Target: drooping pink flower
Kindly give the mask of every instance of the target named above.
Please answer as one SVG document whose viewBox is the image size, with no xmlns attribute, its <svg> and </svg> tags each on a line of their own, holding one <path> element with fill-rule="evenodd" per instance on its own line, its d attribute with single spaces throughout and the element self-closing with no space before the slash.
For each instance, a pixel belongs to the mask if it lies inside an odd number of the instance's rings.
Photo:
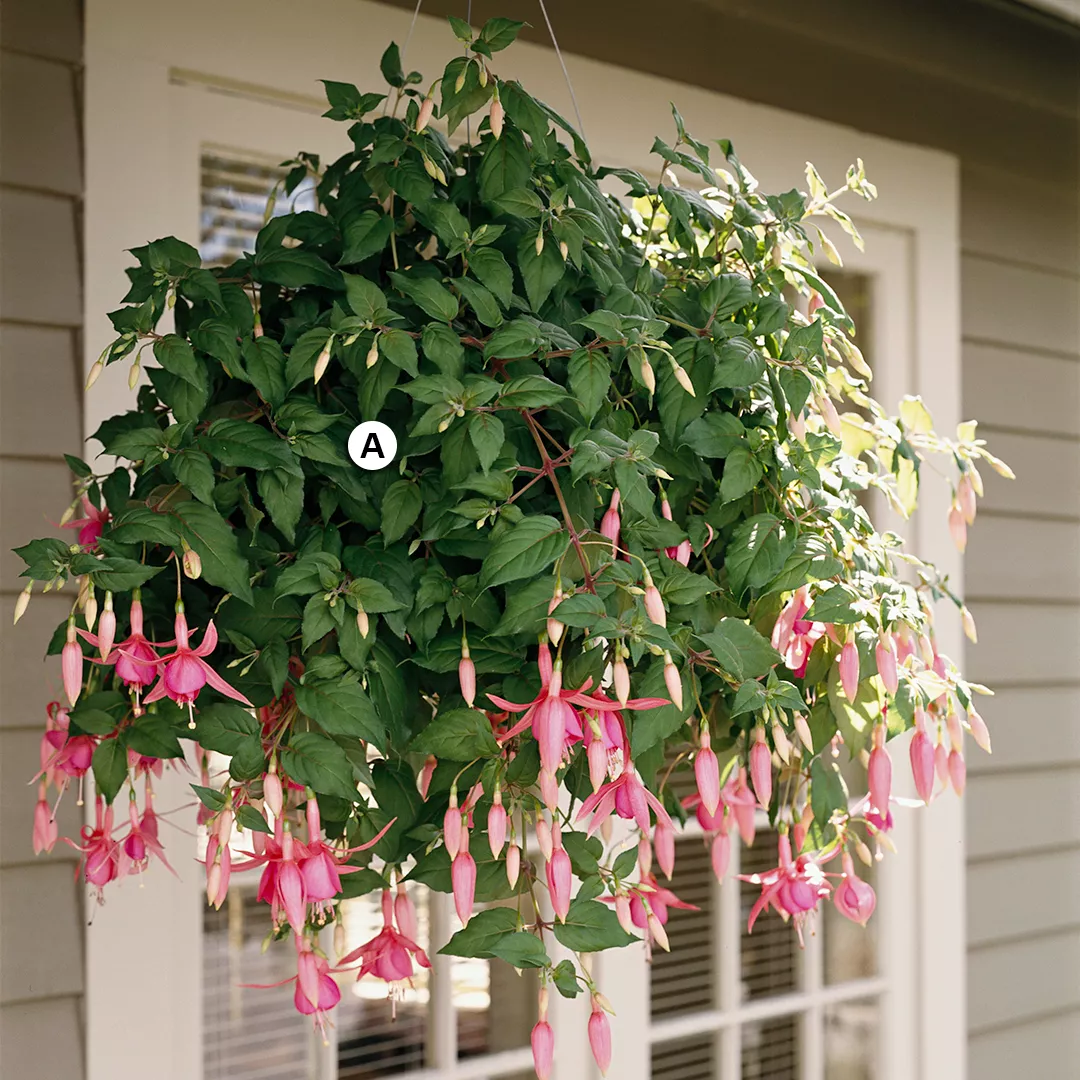
<svg viewBox="0 0 1080 1080">
<path fill-rule="evenodd" d="M 803 616 L 811 607 L 808 585 L 798 589 L 780 612 L 771 635 L 771 644 L 783 655 L 785 665 L 798 677 L 803 677 L 809 657 L 814 645 L 826 632 L 826 624 L 806 621 Z"/>
<path fill-rule="evenodd" d="M 218 642 L 217 632 L 212 619 L 208 624 L 199 647 L 193 649 L 189 645 L 187 624 L 182 605 L 178 603 L 175 619 L 175 652 L 163 658 L 164 668 L 158 682 L 144 700 L 149 704 L 166 696 L 180 705 L 192 706 L 204 685 L 208 685 L 228 697 L 253 707 L 248 699 L 219 676 L 203 658 L 213 652 Z"/>
<path fill-rule="evenodd" d="M 493 802 L 488 814 L 487 825 L 489 844 L 493 857 L 499 858 L 505 844 L 507 829 L 507 814 L 502 802 L 501 789 L 497 788 L 493 798 Z"/>
<path fill-rule="evenodd" d="M 416 910 L 404 883 L 399 880 L 394 901 L 394 916 L 400 933 L 414 942 L 419 938 L 419 931 Z"/>
<path fill-rule="evenodd" d="M 876 895 L 872 886 L 858 877 L 855 872 L 852 859 L 846 849 L 843 855 L 843 872 L 841 880 L 834 890 L 834 903 L 837 910 L 848 919 L 864 926 L 873 913 L 876 905 Z"/>
<path fill-rule="evenodd" d="M 773 782 L 771 752 L 767 744 L 763 728 L 758 727 L 754 729 L 754 740 L 749 753 L 749 768 L 751 781 L 760 806 L 767 810 L 771 803 Z"/>
<path fill-rule="evenodd" d="M 671 880 L 673 873 L 676 853 L 675 844 L 675 834 L 673 829 L 658 821 L 655 827 L 653 835 L 653 844 L 657 863 L 667 879 Z"/>
<path fill-rule="evenodd" d="M 65 523 L 62 528 L 78 530 L 77 540 L 86 552 L 94 550 L 103 531 L 105 523 L 112 519 L 108 507 L 96 508 L 87 496 L 83 495 L 81 501 L 84 517 L 71 520 Z"/>
<path fill-rule="evenodd" d="M 539 992 L 539 1018 L 532 1030 L 530 1040 L 537 1080 L 549 1080 L 553 1063 L 554 1047 L 554 1033 L 547 1020 L 548 992 L 545 986 Z"/>
<path fill-rule="evenodd" d="M 963 795 L 966 784 L 966 763 L 962 752 L 957 749 L 952 749 L 949 755 L 948 762 L 949 777 L 953 788 L 957 795 Z"/>
<path fill-rule="evenodd" d="M 744 843 L 749 846 L 753 844 L 756 826 L 755 818 L 756 810 L 756 800 L 748 785 L 746 768 L 742 767 L 730 776 L 722 792 L 722 802 L 731 809 L 734 815 L 739 833 Z"/>
<path fill-rule="evenodd" d="M 460 690 L 467 706 L 471 709 L 475 701 L 476 687 L 476 674 L 475 665 L 471 658 L 467 644 L 463 642 L 461 657 L 458 668 Z"/>
<path fill-rule="evenodd" d="M 588 1025 L 588 1034 L 591 1051 L 602 1076 L 606 1076 L 611 1064 L 612 1052 L 611 1031 L 606 1012 L 596 994 L 592 996 L 592 1009 Z"/>
<path fill-rule="evenodd" d="M 39 784 L 39 797 L 35 807 L 32 836 L 33 848 L 35 855 L 51 852 L 58 838 L 58 824 L 46 799 L 46 785 L 43 779 Z"/>
<path fill-rule="evenodd" d="M 926 732 L 920 729 L 915 731 L 909 746 L 909 755 L 916 792 L 921 800 L 928 804 L 932 798 L 935 774 L 934 748 Z"/>
<path fill-rule="evenodd" d="M 96 801 L 95 826 L 84 825 L 80 834 L 83 841 L 81 847 L 66 837 L 65 842 L 81 853 L 80 867 L 84 880 L 95 888 L 100 900 L 102 887 L 117 878 L 119 871 L 119 843 L 112 837 L 113 825 L 113 808 L 106 805 L 103 797 L 99 795 Z"/>
<path fill-rule="evenodd" d="M 618 551 L 621 521 L 618 509 L 620 500 L 619 488 L 614 488 L 609 506 L 602 518 L 599 530 L 600 534 L 611 541 L 613 556 L 617 555 Z"/>
<path fill-rule="evenodd" d="M 374 938 L 342 958 L 341 967 L 361 961 L 357 979 L 361 979 L 369 973 L 391 984 L 399 983 L 411 979 L 414 973 L 413 961 L 427 969 L 431 965 L 426 953 L 418 944 L 393 925 L 394 905 L 390 890 L 383 890 L 382 897 L 383 928 Z"/>
<path fill-rule="evenodd" d="M 868 786 L 871 806 L 882 814 L 887 814 L 891 792 L 892 762 L 884 743 L 883 728 L 879 726 L 875 731 L 875 745 L 870 754 L 868 765 Z"/>
<path fill-rule="evenodd" d="M 569 856 L 562 845 L 561 828 L 556 820 L 552 827 L 553 850 L 546 864 L 546 875 L 552 907 L 560 922 L 564 922 L 570 906 L 572 870 Z"/>
<path fill-rule="evenodd" d="M 849 639 L 842 647 L 838 660 L 839 677 L 844 694 L 848 701 L 854 701 L 858 690 L 860 670 L 858 647 L 853 639 Z"/>
<path fill-rule="evenodd" d="M 891 636 L 883 631 L 875 648 L 875 656 L 879 676 L 886 690 L 891 694 L 895 694 L 898 688 L 898 677 L 897 658 L 894 644 Z"/>
<path fill-rule="evenodd" d="M 130 828 L 120 847 L 117 877 L 122 878 L 130 873 L 140 873 L 148 867 L 151 855 L 156 857 L 174 876 L 178 876 L 167 860 L 164 850 L 158 839 L 157 817 L 153 809 L 148 791 L 147 805 L 144 812 L 140 817 L 133 794 L 129 801 L 129 818 Z"/>
<path fill-rule="evenodd" d="M 950 535 L 957 550 L 961 553 L 965 551 L 967 540 L 967 523 L 960 507 L 954 502 L 948 513 L 948 524 Z"/>
<path fill-rule="evenodd" d="M 467 925 L 471 917 L 474 903 L 477 870 L 475 861 L 469 850 L 467 830 L 463 829 L 462 845 L 451 864 L 451 880 L 456 912 L 463 925 Z"/>
<path fill-rule="evenodd" d="M 71 707 L 75 706 L 80 694 L 82 686 L 83 654 L 78 642 L 74 619 L 68 620 L 66 642 L 61 651 L 61 660 L 62 678 L 65 694 Z"/>
<path fill-rule="evenodd" d="M 740 875 L 740 880 L 761 886 L 761 894 L 751 909 L 748 922 L 748 932 L 752 932 L 755 923 L 760 914 L 770 906 L 785 918 L 792 918 L 802 941 L 803 927 L 810 914 L 815 910 L 820 899 L 829 894 L 829 884 L 817 861 L 805 852 L 793 860 L 789 836 L 784 831 L 778 838 L 779 866 L 762 874 Z"/>
<path fill-rule="evenodd" d="M 325 1032 L 326 1014 L 340 1002 L 341 992 L 331 973 L 341 971 L 341 967 L 331 967 L 326 957 L 315 949 L 311 941 L 305 936 L 298 935 L 295 939 L 297 951 L 297 974 L 274 984 L 239 984 L 245 988 L 268 989 L 281 986 L 291 982 L 295 983 L 294 1006 L 300 1014 L 313 1016 L 316 1028 Z"/>
<path fill-rule="evenodd" d="M 719 765 L 715 753 L 711 748 L 711 736 L 708 728 L 703 722 L 700 732 L 699 747 L 694 760 L 695 779 L 702 804 L 710 815 L 715 814 L 720 804 L 720 780 Z"/>
<path fill-rule="evenodd" d="M 627 761 L 623 770 L 617 778 L 604 785 L 585 800 L 574 819 L 579 822 L 590 817 L 587 833 L 590 837 L 613 812 L 623 819 L 634 820 L 643 833 L 649 833 L 651 826 L 649 808 L 654 812 L 658 821 L 673 829 L 673 824 L 663 804 L 646 787 L 631 762 Z"/>
</svg>

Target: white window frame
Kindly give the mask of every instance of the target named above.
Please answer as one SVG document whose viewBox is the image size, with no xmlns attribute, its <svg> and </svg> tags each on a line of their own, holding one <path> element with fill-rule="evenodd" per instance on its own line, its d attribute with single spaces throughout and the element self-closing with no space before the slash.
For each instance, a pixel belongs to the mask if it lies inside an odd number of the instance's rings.
<svg viewBox="0 0 1080 1080">
<path fill-rule="evenodd" d="M 320 109 L 317 79 L 331 76 L 375 89 L 379 53 L 388 40 L 406 41 L 411 14 L 366 0 L 307 0 L 302 17 L 259 0 L 189 0 L 183 5 L 146 4 L 140 0 L 88 0 L 86 16 L 86 181 L 85 310 L 87 371 L 111 336 L 105 316 L 125 290 L 126 249 L 171 232 L 191 239 L 197 226 L 198 142 L 261 148 L 231 127 L 217 140 L 204 127 L 186 151 L 176 83 L 204 81 L 233 95 L 217 97 L 220 119 L 275 103 L 274 128 L 285 151 L 318 149 L 310 140 L 310 115 Z M 802 185 L 802 163 L 812 159 L 830 184 L 860 155 L 882 194 L 878 201 L 854 207 L 868 240 L 865 257 L 842 245 L 847 266 L 875 278 L 876 395 L 887 404 L 906 391 L 924 394 L 940 430 L 948 433 L 960 419 L 959 183 L 955 157 L 583 58 L 570 57 L 569 67 L 595 159 L 608 164 L 648 168 L 648 141 L 671 130 L 667 101 L 676 100 L 691 132 L 729 138 L 767 191 Z M 202 872 L 179 852 L 184 834 L 176 831 L 170 843 L 184 882 L 157 871 L 114 892 L 87 932 L 87 1063 L 89 1080 L 136 1080 L 151 1060 L 160 1080 L 190 1080 L 201 1075 L 201 890 L 192 886 Z M 901 851 L 881 864 L 882 903 L 892 912 L 879 937 L 879 965 L 883 980 L 881 1080 L 963 1080 L 966 1065 L 963 817 L 958 800 L 946 797 L 927 811 L 898 813 L 894 837 Z M 650 1025 L 647 975 L 640 945 L 598 957 L 596 975 L 618 1012 L 613 1075 L 630 1080 L 648 1077 L 648 1047 L 633 1033 L 674 1032 L 682 1017 Z M 499 74 L 517 77 L 569 117 L 574 114 L 555 58 L 547 48 L 521 43 L 496 59 Z M 931 481 L 923 490 L 921 514 L 907 528 L 914 546 L 962 585 L 962 567 L 946 533 L 947 491 Z M 555 998 L 559 1080 L 593 1076 L 584 1036 L 587 1002 Z M 452 50 L 443 20 L 418 18 L 406 61 L 433 79 Z M 87 432 L 130 401 L 121 364 L 106 372 L 86 401 Z M 937 633 L 943 650 L 960 661 L 964 652 L 957 618 L 942 608 Z M 723 903 L 721 951 L 737 947 L 737 904 Z M 185 779 L 161 787 L 159 808 L 190 801 Z M 714 1018 L 719 1029 L 770 1005 L 764 1001 Z M 473 1061 L 428 1077 L 480 1077 Z M 734 1005 L 736 987 L 722 984 L 723 1004 Z M 897 746 L 897 778 L 904 777 L 904 748 Z M 725 1074 L 737 1058 L 723 1048 Z M 731 879 L 720 890 L 728 898 L 738 887 Z M 814 998 L 814 1008 L 824 1005 L 831 990 Z M 186 153 L 187 172 L 175 164 Z"/>
</svg>

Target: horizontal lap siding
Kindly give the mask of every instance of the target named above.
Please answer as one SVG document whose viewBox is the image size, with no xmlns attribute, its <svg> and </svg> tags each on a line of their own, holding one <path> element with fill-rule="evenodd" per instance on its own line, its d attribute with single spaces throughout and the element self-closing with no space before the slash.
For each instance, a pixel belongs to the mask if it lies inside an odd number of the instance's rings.
<svg viewBox="0 0 1080 1080">
<path fill-rule="evenodd" d="M 73 491 L 63 452 L 78 453 L 81 445 L 81 222 L 80 67 L 82 29 L 80 0 L 5 0 L 0 33 L 0 330 L 0 690 L 0 952 L 0 1050 L 3 1076 L 79 1080 L 84 1074 L 82 1018 L 84 886 L 75 880 L 73 849 L 59 844 L 50 857 L 35 858 L 30 841 L 35 790 L 26 783 L 37 773 L 45 704 L 59 690 L 58 665 L 42 663 L 45 643 L 70 606 L 70 597 L 37 594 L 17 631 L 10 627 L 22 564 L 7 549 L 52 531 Z M 60 807 L 60 830 L 77 837 L 82 812 L 70 791 Z"/>
<path fill-rule="evenodd" d="M 966 590 L 979 630 L 979 644 L 967 652 L 970 675 L 999 690 L 978 704 L 993 733 L 993 756 L 971 749 L 967 809 L 970 1072 L 978 1080 L 1003 1080 L 1035 1065 L 1038 1075 L 1072 1075 L 1080 1045 L 1080 719 L 1080 278 L 1075 187 L 1021 182 L 1030 197 L 1016 201 L 1020 181 L 994 169 L 972 168 L 963 171 L 963 386 L 965 414 L 977 419 L 991 449 L 1011 465 L 1018 479 L 1009 482 L 982 467 L 987 492 L 966 553 Z"/>
</svg>

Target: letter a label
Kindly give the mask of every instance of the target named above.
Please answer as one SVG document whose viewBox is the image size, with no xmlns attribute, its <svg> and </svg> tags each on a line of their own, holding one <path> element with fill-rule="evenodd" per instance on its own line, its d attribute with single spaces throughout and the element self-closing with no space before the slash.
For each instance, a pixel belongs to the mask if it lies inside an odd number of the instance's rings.
<svg viewBox="0 0 1080 1080">
<path fill-rule="evenodd" d="M 376 421 L 367 421 L 354 428 L 348 440 L 348 453 L 353 462 L 364 470 L 375 471 L 385 468 L 393 461 L 397 451 L 397 438 L 389 425 Z"/>
</svg>

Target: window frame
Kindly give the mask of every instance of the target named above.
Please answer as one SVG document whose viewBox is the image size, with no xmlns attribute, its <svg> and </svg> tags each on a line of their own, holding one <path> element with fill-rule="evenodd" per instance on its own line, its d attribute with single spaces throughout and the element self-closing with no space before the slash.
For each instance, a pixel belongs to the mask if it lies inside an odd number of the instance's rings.
<svg viewBox="0 0 1080 1080">
<path fill-rule="evenodd" d="M 219 120 L 272 106 L 276 145 L 316 150 L 306 133 L 322 105 L 312 91 L 321 76 L 349 79 L 377 70 L 378 53 L 387 39 L 406 40 L 411 13 L 365 0 L 309 0 L 303 20 L 284 25 L 269 18 L 262 0 L 194 0 L 170 8 L 127 0 L 93 0 L 86 16 L 86 99 L 85 364 L 87 371 L 109 338 L 107 312 L 125 289 L 126 249 L 165 234 L 198 235 L 198 152 L 186 158 L 195 176 L 176 165 L 185 144 L 251 144 L 255 133 L 209 138 L 177 102 L 177 84 L 212 86 Z M 856 206 L 861 226 L 874 235 L 865 258 L 840 245 L 852 270 L 890 264 L 873 272 L 891 301 L 874 314 L 875 333 L 903 363 L 879 362 L 878 397 L 893 403 L 904 389 L 924 395 L 942 432 L 960 420 L 959 183 L 955 157 L 584 58 L 570 57 L 570 68 L 594 155 L 607 163 L 656 169 L 645 160 L 646 136 L 670 129 L 667 101 L 676 100 L 692 132 L 730 137 L 768 190 L 799 185 L 805 159 L 832 182 L 861 154 L 882 194 L 877 203 Z M 133 1080 L 152 1059 L 162 1080 L 188 1080 L 201 1074 L 200 936 L 202 899 L 199 868 L 177 856 L 184 882 L 158 872 L 113 893 L 86 933 L 88 1080 Z M 966 1051 L 963 817 L 958 801 L 947 797 L 926 811 L 897 814 L 894 838 L 901 853 L 882 863 L 882 891 L 893 911 L 880 941 L 879 966 L 889 982 L 883 1000 L 881 1080 L 964 1080 Z M 618 1012 L 613 1072 L 625 1080 L 646 1080 L 649 1063 L 632 1033 L 649 1031 L 648 984 L 640 945 L 598 957 L 596 975 Z M 962 586 L 961 562 L 947 538 L 948 492 L 929 483 L 922 494 L 923 511 L 907 528 L 913 544 Z M 547 48 L 523 43 L 498 58 L 499 72 L 526 81 L 566 115 L 573 115 L 557 64 Z M 558 1080 L 594 1076 L 584 1032 L 588 1003 L 553 997 L 552 1008 L 559 1031 Z M 451 47 L 442 21 L 421 15 L 410 40 L 408 60 L 430 74 L 441 67 Z M 108 369 L 86 401 L 86 433 L 129 400 L 123 364 Z M 960 661 L 964 650 L 957 617 L 943 609 L 937 627 L 943 650 Z M 159 786 L 161 807 L 192 802 L 184 777 Z M 745 929 L 728 915 L 722 926 L 722 947 L 731 948 Z M 467 1060 L 446 1073 L 413 1076 L 482 1077 Z M 119 1007 L 125 1010 L 123 1030 L 114 1018 Z M 132 131 L 138 132 L 138 153 L 131 153 Z M 599 129 L 599 118 L 622 118 Z M 265 86 L 270 70 L 280 82 Z M 155 972 L 144 971 L 150 953 Z"/>
</svg>

